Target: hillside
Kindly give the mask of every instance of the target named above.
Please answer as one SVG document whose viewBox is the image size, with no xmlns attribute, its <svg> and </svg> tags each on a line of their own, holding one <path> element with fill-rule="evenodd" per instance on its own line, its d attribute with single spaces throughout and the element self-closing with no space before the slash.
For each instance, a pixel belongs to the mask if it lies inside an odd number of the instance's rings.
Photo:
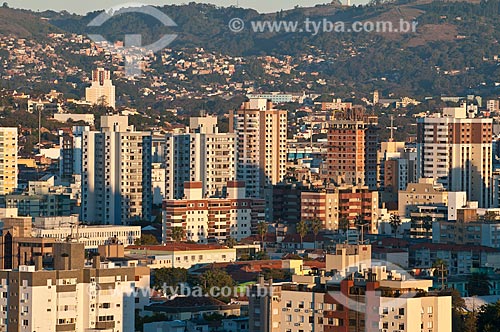
<svg viewBox="0 0 500 332">
<path fill-rule="evenodd" d="M 175 28 L 166 28 L 153 18 L 145 16 L 128 14 L 117 16 L 101 27 L 90 29 L 86 26 L 99 12 L 81 16 L 50 12 L 39 13 L 17 12 L 15 16 L 10 9 L 0 9 L 0 33 L 12 33 L 23 37 L 39 35 L 53 29 L 83 34 L 94 33 L 102 34 L 109 40 L 122 40 L 125 33 L 143 34 L 144 43 L 155 41 L 164 34 L 175 32 L 180 37 L 170 46 L 174 49 L 199 48 L 236 56 L 256 57 L 260 55 L 294 56 L 294 72 L 318 73 L 328 83 L 325 88 L 345 95 L 355 91 L 366 93 L 378 88 L 384 94 L 424 96 L 446 94 L 460 94 L 479 91 L 486 94 L 500 94 L 494 82 L 500 81 L 500 46 L 498 42 L 500 38 L 500 0 L 477 3 L 469 2 L 432 2 L 424 0 L 417 2 L 386 3 L 354 7 L 343 7 L 337 4 L 317 6 L 312 8 L 302 8 L 271 14 L 262 15 L 253 10 L 232 7 L 222 8 L 211 5 L 197 4 L 165 6 L 160 8 L 179 25 Z M 277 20 L 303 22 L 307 17 L 314 21 L 329 20 L 333 22 L 374 21 L 391 21 L 398 25 L 400 19 L 419 21 L 417 32 L 408 34 L 390 33 L 321 33 L 314 35 L 307 33 L 256 33 L 246 29 L 240 33 L 232 33 L 227 26 L 230 19 L 236 17 L 243 19 L 247 24 L 253 20 Z M 303 61 L 308 54 L 322 61 Z"/>
<path fill-rule="evenodd" d="M 29 11 L 12 9 L 4 7 L 0 7 L 0 35 L 12 35 L 21 38 L 33 38 L 37 39 L 46 37 L 48 33 L 60 31 L 59 29 L 42 18 Z"/>
</svg>

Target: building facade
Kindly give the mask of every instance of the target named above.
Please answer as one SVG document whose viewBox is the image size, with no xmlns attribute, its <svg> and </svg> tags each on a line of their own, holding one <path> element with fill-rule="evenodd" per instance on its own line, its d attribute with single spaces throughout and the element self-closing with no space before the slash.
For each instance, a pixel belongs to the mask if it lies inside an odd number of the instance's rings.
<svg viewBox="0 0 500 332">
<path fill-rule="evenodd" d="M 0 195 L 6 195 L 12 193 L 17 187 L 18 176 L 17 172 L 18 140 L 18 132 L 17 128 L 0 127 Z"/>
<path fill-rule="evenodd" d="M 236 180 L 236 168 L 237 138 L 235 134 L 218 132 L 217 116 L 207 116 L 190 118 L 190 124 L 185 133 L 175 134 L 166 134 L 165 152 L 166 184 L 166 199 L 181 199 L 184 195 L 184 183 L 190 181 L 202 181 L 204 197 L 220 197 L 224 195 L 226 190 L 226 182 Z"/>
<path fill-rule="evenodd" d="M 9 294 L 0 298 L 0 306 L 9 309 L 0 313 L 0 329 L 13 332 L 30 331 L 70 331 L 81 332 L 94 330 L 105 331 L 134 331 L 134 315 L 136 308 L 135 302 L 145 303 L 139 299 L 143 295 L 139 291 L 136 298 L 134 292 L 135 288 L 147 287 L 149 280 L 149 268 L 135 267 L 116 268 L 112 263 L 101 263 L 99 257 L 94 258 L 93 267 L 84 267 L 83 247 L 72 244 L 58 243 L 55 249 L 58 261 L 54 270 L 42 270 L 41 259 L 37 259 L 34 266 L 21 266 L 15 270 L 0 270 L 0 289 L 3 294 Z M 69 262 L 68 254 L 76 255 Z"/>
<path fill-rule="evenodd" d="M 231 133 L 236 133 L 238 141 L 237 166 L 237 180 L 245 182 L 248 196 L 254 198 L 264 198 L 266 188 L 282 181 L 286 174 L 287 148 L 287 111 L 274 109 L 273 104 L 265 99 L 251 99 L 243 104 L 240 109 L 230 112 L 230 120 L 229 127 Z"/>
<path fill-rule="evenodd" d="M 337 188 L 331 189 L 321 192 L 302 192 L 301 197 L 301 220 L 311 221 L 317 219 L 321 221 L 325 229 L 332 230 L 338 230 L 342 222 L 347 222 L 347 226 L 354 226 L 356 219 L 361 218 L 365 224 L 369 225 L 363 230 L 373 234 L 377 233 L 378 207 L 379 203 L 378 192 L 369 190 L 368 187 L 356 186 L 343 186 Z"/>
<path fill-rule="evenodd" d="M 116 107 L 116 99 L 115 87 L 112 82 L 111 77 L 110 71 L 103 68 L 98 68 L 92 72 L 92 77 L 91 86 L 86 89 L 86 101 L 96 105 L 101 105 L 114 108 Z"/>
<path fill-rule="evenodd" d="M 335 119 L 331 122 L 328 137 L 328 151 L 326 163 L 328 172 L 327 182 L 332 182 L 337 185 L 358 185 L 367 186 L 372 190 L 377 190 L 377 153 L 378 135 L 376 126 L 378 117 L 366 115 L 363 108 L 353 108 L 338 113 Z"/>
<path fill-rule="evenodd" d="M 172 228 L 181 227 L 184 231 L 186 240 L 202 243 L 221 241 L 231 238 L 238 240 L 251 236 L 259 221 L 265 220 L 263 200 L 248 198 L 243 182 L 231 181 L 227 183 L 227 196 L 222 198 L 203 198 L 203 186 L 201 182 L 185 182 L 185 199 L 164 201 L 163 224 L 163 242 L 172 241 Z"/>
<path fill-rule="evenodd" d="M 101 132 L 84 132 L 83 137 L 82 178 L 82 218 L 85 222 L 116 225 L 126 224 L 132 221 L 148 220 L 151 216 L 152 202 L 151 155 L 151 134 L 147 132 L 135 131 L 134 127 L 128 125 L 128 118 L 124 116 L 102 116 L 101 121 Z"/>
<path fill-rule="evenodd" d="M 482 209 L 493 207 L 493 174 L 492 163 L 493 159 L 492 140 L 493 119 L 475 118 L 473 113 L 468 111 L 465 103 L 461 107 L 453 108 L 444 108 L 443 113 L 418 119 L 417 128 L 417 174 L 419 178 L 434 178 L 449 191 L 465 191 L 470 201 L 477 201 Z"/>
</svg>

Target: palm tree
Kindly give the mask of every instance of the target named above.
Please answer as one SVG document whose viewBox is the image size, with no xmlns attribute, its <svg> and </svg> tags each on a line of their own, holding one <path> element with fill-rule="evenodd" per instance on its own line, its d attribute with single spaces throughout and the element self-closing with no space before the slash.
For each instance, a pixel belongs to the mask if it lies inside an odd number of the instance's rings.
<svg viewBox="0 0 500 332">
<path fill-rule="evenodd" d="M 174 242 L 180 242 L 185 236 L 185 232 L 183 228 L 178 226 L 172 228 L 172 232 L 171 236 Z"/>
<path fill-rule="evenodd" d="M 268 226 L 266 222 L 262 221 L 258 223 L 257 227 L 257 231 L 260 237 L 261 241 L 262 250 L 266 251 L 265 250 L 264 243 L 264 239 L 268 231 Z"/>
<path fill-rule="evenodd" d="M 347 217 L 343 216 L 339 221 L 338 229 L 344 231 L 344 234 L 346 234 L 349 228 L 350 224 L 350 223 Z"/>
<path fill-rule="evenodd" d="M 310 227 L 314 235 L 314 244 L 316 250 L 317 242 L 317 236 L 323 227 L 321 220 L 317 219 L 311 220 Z"/>
<path fill-rule="evenodd" d="M 303 239 L 307 234 L 309 230 L 308 224 L 305 221 L 301 220 L 296 226 L 296 230 L 299 236 L 300 236 L 301 247 L 303 250 Z"/>
<path fill-rule="evenodd" d="M 400 218 L 399 215 L 395 214 L 391 214 L 389 222 L 394 234 L 395 239 L 397 236 L 397 232 L 401 224 L 402 223 Z"/>
<path fill-rule="evenodd" d="M 228 237 L 225 241 L 226 246 L 230 248 L 233 248 L 237 243 L 237 242 L 234 238 L 230 237 Z"/>
</svg>

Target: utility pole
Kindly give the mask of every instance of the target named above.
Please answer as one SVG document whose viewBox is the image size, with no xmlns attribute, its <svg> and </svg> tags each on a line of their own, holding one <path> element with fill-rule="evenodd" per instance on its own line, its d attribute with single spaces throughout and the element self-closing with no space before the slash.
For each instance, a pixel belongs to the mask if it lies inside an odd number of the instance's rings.
<svg viewBox="0 0 500 332">
<path fill-rule="evenodd" d="M 39 138 L 38 136 L 39 148 L 39 152 L 41 152 L 41 114 L 42 108 L 40 107 L 38 107 L 39 114 L 38 129 L 38 134 Z"/>
</svg>

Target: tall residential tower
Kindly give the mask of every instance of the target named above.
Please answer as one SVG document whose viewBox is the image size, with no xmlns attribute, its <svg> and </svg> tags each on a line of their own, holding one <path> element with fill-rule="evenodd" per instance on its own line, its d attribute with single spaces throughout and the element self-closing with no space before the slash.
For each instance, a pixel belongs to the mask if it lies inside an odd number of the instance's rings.
<svg viewBox="0 0 500 332">
<path fill-rule="evenodd" d="M 151 164 L 151 133 L 135 131 L 134 127 L 128 125 L 128 118 L 124 116 L 102 116 L 101 121 L 101 132 L 83 132 L 82 180 L 82 220 L 93 223 L 117 225 L 126 224 L 133 221 L 147 220 L 151 217 L 152 201 Z"/>
<path fill-rule="evenodd" d="M 465 191 L 470 201 L 477 201 L 481 208 L 493 207 L 492 161 L 492 134 L 493 120 L 485 118 L 475 118 L 473 113 L 468 112 L 465 103 L 463 106 L 454 108 L 444 108 L 443 113 L 430 116 L 418 120 L 417 155 L 417 177 L 422 178 L 434 178 L 449 191 Z"/>
<path fill-rule="evenodd" d="M 230 112 L 230 131 L 238 135 L 237 179 L 245 182 L 248 197 L 263 198 L 265 188 L 278 183 L 283 180 L 286 174 L 287 130 L 287 111 L 274 109 L 272 102 L 256 98 L 243 103 L 242 107 L 238 110 Z"/>
<path fill-rule="evenodd" d="M 18 139 L 18 132 L 17 128 L 0 127 L 0 195 L 6 195 L 12 193 L 17 187 L 17 161 Z"/>
</svg>

